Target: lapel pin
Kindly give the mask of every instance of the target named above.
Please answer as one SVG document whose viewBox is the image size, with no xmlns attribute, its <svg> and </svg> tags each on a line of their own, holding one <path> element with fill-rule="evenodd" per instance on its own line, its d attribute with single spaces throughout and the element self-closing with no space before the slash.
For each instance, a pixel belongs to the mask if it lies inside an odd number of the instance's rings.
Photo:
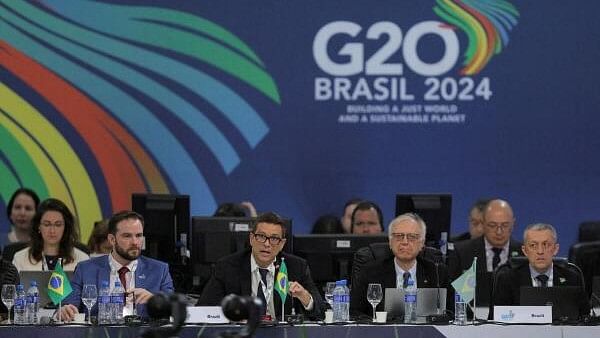
<svg viewBox="0 0 600 338">
<path fill-rule="evenodd" d="M 143 274 L 139 275 L 138 274 L 138 279 L 145 279 L 145 275 Z"/>
<path fill-rule="evenodd" d="M 564 277 L 560 277 L 559 280 L 561 284 L 565 283 L 566 279 Z"/>
</svg>

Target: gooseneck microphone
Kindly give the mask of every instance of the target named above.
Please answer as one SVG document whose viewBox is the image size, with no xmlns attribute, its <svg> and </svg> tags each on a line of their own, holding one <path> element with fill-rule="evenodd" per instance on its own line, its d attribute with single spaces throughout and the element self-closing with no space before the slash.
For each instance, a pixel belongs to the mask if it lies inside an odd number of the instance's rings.
<svg viewBox="0 0 600 338">
<path fill-rule="evenodd" d="M 441 304 L 440 295 L 440 291 L 439 264 L 438 262 L 435 262 L 436 280 L 437 295 L 436 302 L 436 313 L 438 314 L 442 314 Z"/>
</svg>

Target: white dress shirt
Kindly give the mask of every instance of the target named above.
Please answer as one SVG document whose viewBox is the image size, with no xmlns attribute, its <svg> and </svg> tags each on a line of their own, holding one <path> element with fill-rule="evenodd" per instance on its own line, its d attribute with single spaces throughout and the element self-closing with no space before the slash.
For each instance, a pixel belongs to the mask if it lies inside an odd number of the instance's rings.
<svg viewBox="0 0 600 338">
<path fill-rule="evenodd" d="M 114 288 L 115 281 L 120 281 L 118 271 L 124 265 L 122 265 L 114 259 L 112 254 L 113 253 L 109 254 L 109 265 L 111 269 L 110 276 L 110 285 L 111 293 Z M 135 278 L 134 278 L 136 269 L 137 267 L 138 261 L 137 259 L 132 261 L 126 265 L 129 269 L 125 276 L 126 284 L 127 288 L 126 292 L 135 288 Z M 134 305 L 133 294 L 128 294 L 126 297 L 126 302 L 123 309 L 123 315 L 125 316 L 134 314 Z"/>
<path fill-rule="evenodd" d="M 404 282 L 403 274 L 406 272 L 410 272 L 410 277 L 413 281 L 416 288 L 417 284 L 417 262 L 415 259 L 413 266 L 407 271 L 403 270 L 396 261 L 394 258 L 394 262 L 396 274 L 396 279 L 397 283 L 396 288 L 401 289 L 403 288 Z"/>
<path fill-rule="evenodd" d="M 493 272 L 493 263 L 494 251 L 492 250 L 493 246 L 484 238 L 486 257 L 486 263 L 487 271 L 489 272 Z M 500 261 L 497 266 L 499 266 L 507 262 L 509 253 L 509 246 L 510 240 L 502 247 L 502 251 L 500 254 Z"/>
</svg>

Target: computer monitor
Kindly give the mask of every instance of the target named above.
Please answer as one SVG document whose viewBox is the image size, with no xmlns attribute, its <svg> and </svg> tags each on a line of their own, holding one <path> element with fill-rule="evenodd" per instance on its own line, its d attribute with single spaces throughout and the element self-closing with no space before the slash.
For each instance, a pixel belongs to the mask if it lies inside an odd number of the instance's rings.
<svg viewBox="0 0 600 338">
<path fill-rule="evenodd" d="M 188 243 L 190 222 L 190 200 L 188 195 L 152 194 L 137 194 L 132 194 L 132 209 L 140 214 L 144 217 L 144 232 L 145 242 L 143 251 L 144 255 L 169 263 L 171 265 L 185 265 L 188 247 Z"/>
<path fill-rule="evenodd" d="M 427 228 L 426 240 L 425 245 L 440 248 L 440 240 L 442 237 L 442 233 L 446 232 L 446 241 L 450 236 L 452 200 L 452 195 L 448 193 L 433 193 L 429 194 L 416 193 L 412 194 L 396 194 L 396 216 L 409 212 L 416 213 L 425 221 Z"/>
<path fill-rule="evenodd" d="M 213 265 L 221 258 L 249 247 L 249 233 L 256 218 L 248 217 L 223 217 L 201 216 L 193 216 L 191 230 L 191 254 L 193 277 L 193 285 L 199 292 L 210 277 Z M 286 242 L 282 250 L 289 253 L 293 253 L 292 223 L 292 219 L 284 219 L 284 225 L 286 229 Z"/>
<path fill-rule="evenodd" d="M 553 322 L 577 321 L 580 317 L 579 308 L 579 302 L 583 297 L 586 298 L 585 292 L 581 286 L 538 287 L 526 286 L 520 287 L 520 305 L 534 305 L 539 306 L 548 305 L 552 305 L 552 312 Z"/>
<path fill-rule="evenodd" d="M 352 263 L 355 252 L 360 248 L 365 247 L 372 243 L 383 242 L 388 242 L 388 235 L 369 235 L 347 234 L 310 234 L 306 235 L 294 235 L 294 254 L 307 260 L 313 280 L 319 285 L 342 279 L 350 279 L 352 271 Z"/>
</svg>

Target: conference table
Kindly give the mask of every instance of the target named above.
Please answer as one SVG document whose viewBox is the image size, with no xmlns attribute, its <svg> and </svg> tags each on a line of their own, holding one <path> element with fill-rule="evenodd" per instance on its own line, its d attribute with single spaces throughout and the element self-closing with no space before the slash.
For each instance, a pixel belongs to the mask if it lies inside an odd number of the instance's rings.
<svg viewBox="0 0 600 338">
<path fill-rule="evenodd" d="M 301 325 L 284 325 L 260 327 L 255 331 L 255 337 L 260 338 L 379 338 L 383 337 L 438 338 L 446 337 L 453 338 L 514 338 L 518 337 L 537 338 L 600 338 L 600 326 L 565 326 L 543 325 L 509 325 L 487 324 L 462 326 L 446 325 L 367 325 L 357 324 L 335 325 L 303 324 Z M 31 338 L 35 337 L 56 338 L 130 338 L 141 337 L 143 333 L 152 328 L 148 326 L 97 326 L 75 325 L 49 326 L 13 326 L 1 325 L 0 330 L 0 337 Z M 211 338 L 224 337 L 229 334 L 238 332 L 244 326 L 234 325 L 207 325 L 185 325 L 177 335 L 183 338 Z"/>
</svg>

